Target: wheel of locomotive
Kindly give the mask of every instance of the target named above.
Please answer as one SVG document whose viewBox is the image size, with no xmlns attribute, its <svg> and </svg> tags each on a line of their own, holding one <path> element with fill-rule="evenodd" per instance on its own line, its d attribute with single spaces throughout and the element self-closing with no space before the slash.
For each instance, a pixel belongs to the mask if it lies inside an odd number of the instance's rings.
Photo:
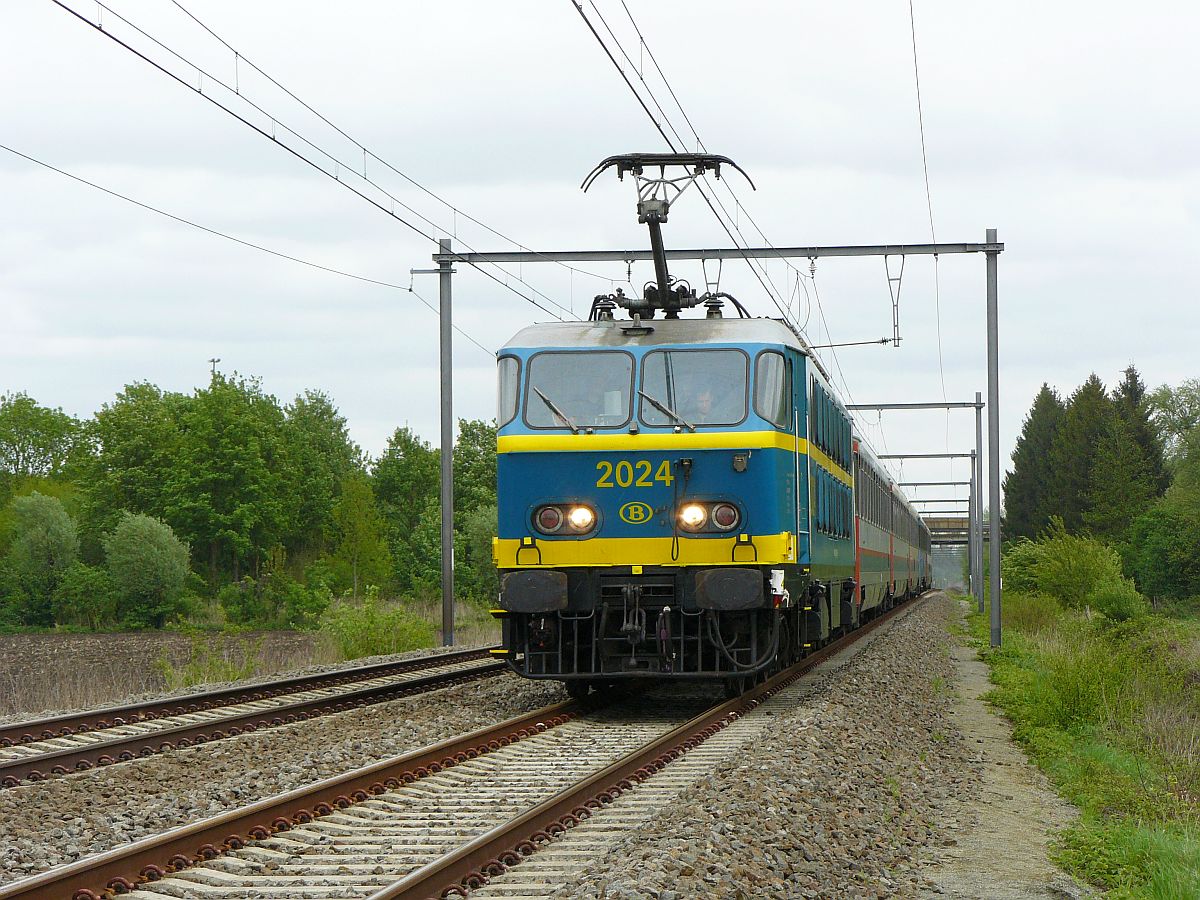
<svg viewBox="0 0 1200 900">
<path fill-rule="evenodd" d="M 589 680 L 576 679 L 564 682 L 565 689 L 569 697 L 574 700 L 583 700 L 588 696 L 593 684 Z"/>
<path fill-rule="evenodd" d="M 780 671 L 793 663 L 793 642 L 792 631 L 787 614 L 780 614 L 779 627 L 778 647 L 773 671 Z"/>
</svg>

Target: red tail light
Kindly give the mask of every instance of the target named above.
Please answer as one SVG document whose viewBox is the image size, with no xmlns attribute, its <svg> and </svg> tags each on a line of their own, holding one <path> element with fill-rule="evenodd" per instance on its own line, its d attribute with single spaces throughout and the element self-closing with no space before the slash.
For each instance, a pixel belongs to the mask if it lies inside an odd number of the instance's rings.
<svg viewBox="0 0 1200 900">
<path fill-rule="evenodd" d="M 535 513 L 535 523 L 540 531 L 549 534 L 557 532 L 562 526 L 564 517 L 560 509 L 555 506 L 544 506 Z"/>
<path fill-rule="evenodd" d="M 737 526 L 740 518 L 739 513 L 736 507 L 727 503 L 718 503 L 712 509 L 711 516 L 711 520 L 714 526 L 723 531 L 728 531 Z"/>
</svg>

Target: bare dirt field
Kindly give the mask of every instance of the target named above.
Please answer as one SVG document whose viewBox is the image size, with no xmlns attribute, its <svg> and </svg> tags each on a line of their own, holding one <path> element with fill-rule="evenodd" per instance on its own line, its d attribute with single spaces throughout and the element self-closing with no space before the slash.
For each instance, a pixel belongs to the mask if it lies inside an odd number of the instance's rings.
<svg viewBox="0 0 1200 900">
<path fill-rule="evenodd" d="M 100 706 L 120 702 L 134 696 L 162 692 L 200 681 L 221 681 L 290 670 L 317 663 L 332 663 L 316 634 L 282 631 L 194 638 L 176 633 L 54 634 L 0 635 L 0 716 L 26 718 L 43 712 Z"/>
</svg>

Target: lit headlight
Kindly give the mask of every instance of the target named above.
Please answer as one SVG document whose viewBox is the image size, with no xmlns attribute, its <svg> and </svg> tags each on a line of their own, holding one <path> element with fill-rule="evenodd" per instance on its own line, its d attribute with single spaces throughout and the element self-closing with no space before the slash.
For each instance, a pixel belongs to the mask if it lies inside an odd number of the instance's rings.
<svg viewBox="0 0 1200 900">
<path fill-rule="evenodd" d="M 575 506 L 570 511 L 568 515 L 568 521 L 573 529 L 580 532 L 585 532 L 591 529 L 595 521 L 595 514 L 593 510 L 586 506 Z"/>
<path fill-rule="evenodd" d="M 680 524 L 685 528 L 691 530 L 696 530 L 703 526 L 707 518 L 707 512 L 703 506 L 699 504 L 692 503 L 684 506 L 680 510 L 678 516 Z"/>
</svg>

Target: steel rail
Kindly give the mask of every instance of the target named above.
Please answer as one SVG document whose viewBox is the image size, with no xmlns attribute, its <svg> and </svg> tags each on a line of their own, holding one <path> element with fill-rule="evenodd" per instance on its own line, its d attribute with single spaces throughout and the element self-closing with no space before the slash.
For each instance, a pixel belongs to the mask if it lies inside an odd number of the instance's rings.
<svg viewBox="0 0 1200 900">
<path fill-rule="evenodd" d="M 713 707 L 517 817 L 490 830 L 437 861 L 413 872 L 393 884 L 368 896 L 367 900 L 424 900 L 465 894 L 515 865 L 601 807 L 662 769 L 806 674 L 895 617 L 916 607 L 914 602 L 906 602 L 804 658 L 743 695 Z"/>
<path fill-rule="evenodd" d="M 584 706 L 574 701 L 554 704 L 401 756 L 383 760 L 192 824 L 186 825 L 0 887 L 0 900 L 95 900 L 110 893 L 125 892 L 146 881 L 151 881 L 218 856 L 224 850 L 237 849 L 250 840 L 261 839 L 383 793 L 574 719 Z"/>
<path fill-rule="evenodd" d="M 445 672 L 350 691 L 332 696 L 318 697 L 205 721 L 184 723 L 146 733 L 124 735 L 20 758 L 0 761 L 0 788 L 16 787 L 22 780 L 39 781 L 51 776 L 87 770 L 99 765 L 108 765 L 248 733 L 264 728 L 288 724 L 500 674 L 507 670 L 507 662 L 482 663 L 476 667 Z"/>
<path fill-rule="evenodd" d="M 489 657 L 491 647 L 360 666 L 311 675 L 294 676 L 253 685 L 218 689 L 169 698 L 152 700 L 0 725 L 0 747 L 4 747 L 152 720 L 169 716 L 187 714 L 219 707 L 271 698 L 285 694 L 333 686 L 451 663 Z"/>
<path fill-rule="evenodd" d="M 136 889 L 137 885 L 201 864 L 229 850 L 239 849 L 248 841 L 262 839 L 384 793 L 575 719 L 589 704 L 566 701 L 405 755 L 378 762 L 205 820 L 188 825 L 0 887 L 0 900 L 90 900 Z M 619 795 L 750 711 L 801 676 L 914 605 L 907 602 L 811 655 L 738 698 L 723 702 L 507 823 L 473 840 L 436 863 L 419 869 L 372 896 L 372 900 L 396 897 L 414 898 L 464 890 L 464 885 L 477 885 L 514 864 Z M 527 834 L 527 839 L 514 841 L 513 837 Z"/>
</svg>

